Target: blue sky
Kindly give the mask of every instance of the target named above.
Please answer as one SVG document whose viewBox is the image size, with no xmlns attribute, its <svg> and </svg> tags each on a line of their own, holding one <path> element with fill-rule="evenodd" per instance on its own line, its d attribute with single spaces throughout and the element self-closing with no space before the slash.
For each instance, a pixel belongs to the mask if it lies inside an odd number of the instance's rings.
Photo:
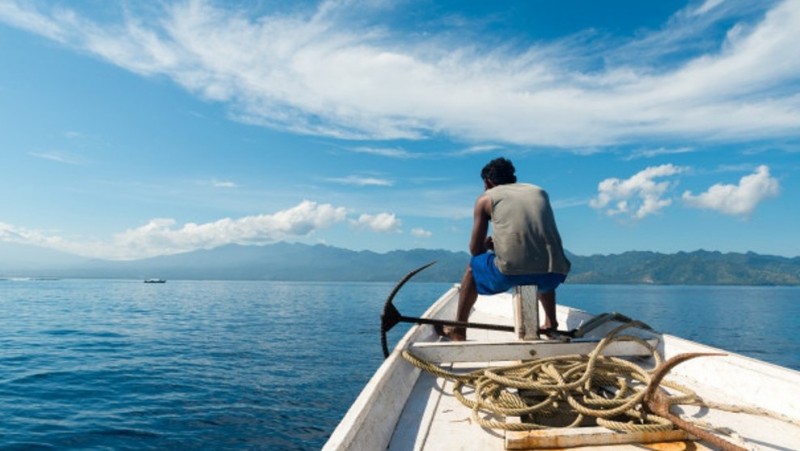
<svg viewBox="0 0 800 451">
<path fill-rule="evenodd" d="M 481 192 L 480 168 L 493 157 L 506 156 L 516 164 L 519 180 L 540 185 L 549 191 L 566 249 L 581 256 L 643 250 L 671 253 L 699 249 L 799 256 L 800 181 L 800 1 L 476 1 L 181 1 L 147 2 L 1 0 L 0 9 L 0 241 L 29 244 L 100 258 L 132 259 L 239 243 L 304 242 L 380 252 L 414 248 L 467 250 L 473 202 Z"/>
</svg>

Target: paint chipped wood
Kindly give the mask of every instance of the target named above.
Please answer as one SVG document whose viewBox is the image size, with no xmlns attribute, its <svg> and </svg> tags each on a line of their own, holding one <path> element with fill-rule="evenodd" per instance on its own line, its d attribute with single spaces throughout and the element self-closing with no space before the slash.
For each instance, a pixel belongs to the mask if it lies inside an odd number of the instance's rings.
<svg viewBox="0 0 800 451">
<path fill-rule="evenodd" d="M 620 433 L 601 427 L 590 427 L 588 428 L 550 429 L 522 432 L 510 431 L 506 433 L 505 448 L 511 450 L 543 449 L 617 445 L 641 443 L 650 443 L 684 441 L 690 438 L 683 430 L 675 430 L 656 432 L 638 432 Z"/>
</svg>

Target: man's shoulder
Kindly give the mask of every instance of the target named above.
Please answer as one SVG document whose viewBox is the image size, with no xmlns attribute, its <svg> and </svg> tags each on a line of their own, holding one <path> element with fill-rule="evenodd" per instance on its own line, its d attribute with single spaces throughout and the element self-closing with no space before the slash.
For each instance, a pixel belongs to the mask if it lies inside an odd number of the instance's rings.
<svg viewBox="0 0 800 451">
<path fill-rule="evenodd" d="M 491 193 L 488 192 L 490 191 L 486 191 L 477 198 L 475 204 L 477 209 L 478 208 L 484 208 L 487 206 L 491 206 L 493 197 L 492 199 Z"/>
<path fill-rule="evenodd" d="M 514 183 L 510 184 L 498 185 L 494 187 L 487 191 L 487 193 L 495 192 L 512 191 L 535 191 L 544 192 L 545 190 L 541 187 L 533 184 L 527 183 Z"/>
</svg>

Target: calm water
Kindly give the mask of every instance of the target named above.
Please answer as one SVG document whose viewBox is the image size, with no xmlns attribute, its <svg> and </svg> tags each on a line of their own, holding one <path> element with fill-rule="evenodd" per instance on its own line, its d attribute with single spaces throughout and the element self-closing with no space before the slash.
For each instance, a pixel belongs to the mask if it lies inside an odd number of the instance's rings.
<svg viewBox="0 0 800 451">
<path fill-rule="evenodd" d="M 183 281 L 170 281 L 165 284 L 144 284 L 139 281 L 63 280 L 55 281 L 0 281 L 0 449 L 319 449 L 382 359 L 378 329 L 380 311 L 393 283 L 365 283 L 361 284 Z M 800 370 L 800 339 L 793 334 L 800 322 L 800 288 L 601 286 L 566 285 L 559 289 L 559 301 L 593 312 L 617 311 L 649 323 L 656 329 Z M 411 284 L 402 290 L 395 303 L 403 314 L 416 316 L 452 284 Z M 393 345 L 403 331 L 399 325 L 389 336 Z"/>
</svg>

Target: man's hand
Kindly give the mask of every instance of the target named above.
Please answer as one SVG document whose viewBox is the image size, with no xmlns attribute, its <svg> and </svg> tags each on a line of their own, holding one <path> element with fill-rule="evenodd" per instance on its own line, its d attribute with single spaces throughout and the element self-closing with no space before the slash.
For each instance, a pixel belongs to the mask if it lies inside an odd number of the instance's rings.
<svg viewBox="0 0 800 451">
<path fill-rule="evenodd" d="M 490 250 L 494 250 L 493 240 L 491 236 L 488 236 L 485 241 L 485 245 L 486 249 Z"/>
</svg>

